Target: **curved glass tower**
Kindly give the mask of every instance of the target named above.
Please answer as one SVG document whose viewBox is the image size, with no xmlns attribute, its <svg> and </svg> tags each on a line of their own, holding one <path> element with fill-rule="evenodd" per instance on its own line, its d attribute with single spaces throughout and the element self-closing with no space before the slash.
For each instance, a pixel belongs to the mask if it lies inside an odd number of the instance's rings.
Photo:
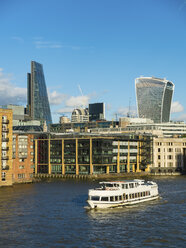
<svg viewBox="0 0 186 248">
<path fill-rule="evenodd" d="M 28 73 L 27 80 L 27 84 L 28 90 L 27 88 L 28 100 L 28 113 L 31 119 L 34 120 L 40 120 L 43 125 L 46 121 L 47 126 L 48 125 L 52 123 L 51 113 L 48 98 L 43 69 L 43 65 L 34 61 L 31 61 L 31 73 Z"/>
<path fill-rule="evenodd" d="M 165 79 L 161 79 L 152 77 L 140 77 L 135 80 L 136 96 L 137 101 L 138 117 L 141 118 L 147 118 L 152 120 L 156 123 L 169 122 L 170 118 L 170 113 L 172 97 L 174 89 L 174 84 L 171 82 Z"/>
</svg>

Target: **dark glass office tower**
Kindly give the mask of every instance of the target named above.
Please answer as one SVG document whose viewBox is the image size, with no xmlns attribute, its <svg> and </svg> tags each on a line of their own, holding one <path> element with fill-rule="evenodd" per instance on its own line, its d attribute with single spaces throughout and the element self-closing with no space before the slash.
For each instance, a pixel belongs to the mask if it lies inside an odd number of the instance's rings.
<svg viewBox="0 0 186 248">
<path fill-rule="evenodd" d="M 140 77 L 135 80 L 136 94 L 137 102 L 138 116 L 141 118 L 147 118 L 153 120 L 155 124 L 156 123 L 169 122 L 172 97 L 174 89 L 174 84 L 171 82 L 165 79 L 161 79 L 152 77 Z"/>
<path fill-rule="evenodd" d="M 92 103 L 94 104 L 89 104 L 89 120 L 91 121 L 104 120 L 105 118 L 105 104 L 103 103 Z"/>
<path fill-rule="evenodd" d="M 28 113 L 31 119 L 34 120 L 40 120 L 43 125 L 46 121 L 47 126 L 48 125 L 52 123 L 51 113 L 48 98 L 47 92 L 44 75 L 43 68 L 42 64 L 38 63 L 34 61 L 31 61 L 31 73 L 27 73 L 27 89 L 28 109 Z"/>
</svg>

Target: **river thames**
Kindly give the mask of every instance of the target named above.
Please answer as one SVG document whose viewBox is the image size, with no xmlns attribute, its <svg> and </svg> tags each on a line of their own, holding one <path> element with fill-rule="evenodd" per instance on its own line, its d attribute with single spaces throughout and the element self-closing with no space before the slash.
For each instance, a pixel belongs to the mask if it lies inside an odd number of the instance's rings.
<svg viewBox="0 0 186 248">
<path fill-rule="evenodd" d="M 45 182 L 30 184 L 15 185 L 12 187 L 0 188 L 0 247 L 10 248 L 11 247 L 26 247 L 30 248 L 35 247 L 42 247 L 46 248 L 51 247 L 90 247 L 94 248 L 103 247 L 186 247 L 186 176 L 180 176 L 178 177 L 156 177 L 152 179 L 157 182 L 159 186 L 160 199 L 147 203 L 143 203 L 133 206 L 107 210 L 93 210 L 89 211 L 85 210 L 88 189 L 98 185 L 98 181 L 74 181 L 70 180 Z"/>
</svg>

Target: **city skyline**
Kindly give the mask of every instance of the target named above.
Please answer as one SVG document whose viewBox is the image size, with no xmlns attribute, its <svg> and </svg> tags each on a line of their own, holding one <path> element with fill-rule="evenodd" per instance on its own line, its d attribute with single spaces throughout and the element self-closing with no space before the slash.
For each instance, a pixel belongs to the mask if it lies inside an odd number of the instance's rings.
<svg viewBox="0 0 186 248">
<path fill-rule="evenodd" d="M 49 99 L 53 118 L 53 122 L 58 122 L 60 114 L 71 113 L 74 108 L 84 106 L 96 102 L 106 102 L 106 119 L 116 119 L 116 112 L 119 116 L 127 114 L 129 106 L 132 114 L 136 114 L 135 78 L 142 76 L 149 77 L 154 76 L 171 80 L 175 85 L 171 119 L 186 120 L 186 106 L 184 92 L 184 87 L 186 60 L 185 52 L 186 48 L 186 5 L 184 0 L 148 1 L 143 0 L 123 1 L 58 1 L 37 1 L 27 2 L 19 0 L 0 3 L 1 13 L 0 17 L 2 28 L 0 47 L 1 56 L 0 71 L 0 105 L 7 104 L 26 104 L 27 91 L 26 74 L 30 66 L 30 61 L 37 61 L 44 65 L 45 79 L 49 94 Z"/>
</svg>

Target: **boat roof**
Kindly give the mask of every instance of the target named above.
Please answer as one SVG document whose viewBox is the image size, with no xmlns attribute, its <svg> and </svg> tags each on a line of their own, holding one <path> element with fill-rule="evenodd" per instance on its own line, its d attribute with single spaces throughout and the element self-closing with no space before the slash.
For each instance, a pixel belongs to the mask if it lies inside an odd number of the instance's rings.
<svg viewBox="0 0 186 248">
<path fill-rule="evenodd" d="M 140 179 L 135 179 L 131 180 L 123 180 L 109 181 L 103 181 L 98 183 L 103 184 L 108 183 L 106 184 L 111 183 L 111 184 L 118 183 L 132 183 L 139 182 L 143 182 L 146 180 Z"/>
</svg>

